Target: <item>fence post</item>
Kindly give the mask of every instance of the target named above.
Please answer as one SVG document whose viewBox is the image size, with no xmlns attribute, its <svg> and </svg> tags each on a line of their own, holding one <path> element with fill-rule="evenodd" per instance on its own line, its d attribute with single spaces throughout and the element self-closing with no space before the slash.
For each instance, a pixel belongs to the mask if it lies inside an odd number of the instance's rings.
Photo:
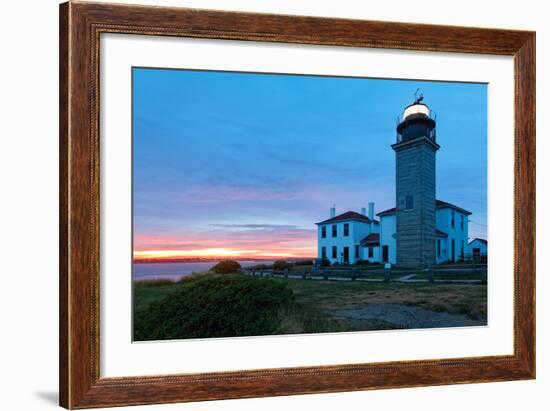
<svg viewBox="0 0 550 411">
<path fill-rule="evenodd" d="M 434 283 L 434 272 L 433 267 L 429 267 L 428 270 L 428 279 L 430 283 Z"/>
<path fill-rule="evenodd" d="M 487 281 L 487 267 L 485 266 L 484 265 L 481 269 L 481 281 L 482 283 L 486 283 Z"/>
<path fill-rule="evenodd" d="M 284 270 L 284 278 L 287 279 L 288 279 L 288 276 L 289 270 L 290 269 L 286 268 Z"/>
<path fill-rule="evenodd" d="M 389 282 L 391 278 L 391 268 L 390 264 L 385 264 L 384 269 L 384 282 Z"/>
</svg>

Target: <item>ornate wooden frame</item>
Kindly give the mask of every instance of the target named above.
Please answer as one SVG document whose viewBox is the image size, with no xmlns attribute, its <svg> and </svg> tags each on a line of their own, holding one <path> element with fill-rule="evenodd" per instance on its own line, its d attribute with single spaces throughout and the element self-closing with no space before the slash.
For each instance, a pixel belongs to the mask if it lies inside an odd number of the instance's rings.
<svg viewBox="0 0 550 411">
<path fill-rule="evenodd" d="M 329 392 L 526 379 L 535 378 L 535 32 L 277 15 L 212 11 L 192 9 L 70 2 L 60 5 L 60 382 L 60 405 L 69 408 L 82 408 Z M 514 355 L 502 356 L 311 367 L 170 375 L 150 377 L 100 378 L 99 369 L 99 120 L 99 58 L 100 34 L 107 32 L 184 37 L 191 37 L 381 48 L 493 54 L 513 56 L 515 64 L 515 247 Z"/>
</svg>

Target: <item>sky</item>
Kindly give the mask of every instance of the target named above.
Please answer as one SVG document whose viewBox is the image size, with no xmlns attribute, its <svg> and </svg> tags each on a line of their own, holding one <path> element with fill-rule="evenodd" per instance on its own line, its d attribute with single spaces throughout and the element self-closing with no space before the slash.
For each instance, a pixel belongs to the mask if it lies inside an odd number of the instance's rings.
<svg viewBox="0 0 550 411">
<path fill-rule="evenodd" d="M 395 206 L 395 154 L 390 146 L 396 139 L 396 118 L 414 100 L 414 93 L 419 87 L 425 102 L 437 115 L 437 142 L 441 147 L 436 156 L 436 190 L 438 199 L 452 203 L 470 211 L 469 237 L 487 238 L 487 84 L 249 73 L 220 72 L 143 68 L 133 68 L 133 210 L 135 258 L 176 257 L 253 257 L 260 258 L 316 256 L 316 222 L 329 218 L 329 208 L 335 204 L 337 214 L 350 210 L 358 212 L 370 202 L 375 202 L 375 213 Z"/>
</svg>

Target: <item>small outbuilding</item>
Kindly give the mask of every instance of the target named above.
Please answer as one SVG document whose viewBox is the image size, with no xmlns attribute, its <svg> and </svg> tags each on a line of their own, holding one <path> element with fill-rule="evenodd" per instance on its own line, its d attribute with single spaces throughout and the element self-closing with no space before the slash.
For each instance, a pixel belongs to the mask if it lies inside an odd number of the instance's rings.
<svg viewBox="0 0 550 411">
<path fill-rule="evenodd" d="M 486 239 L 476 238 L 468 243 L 467 252 L 467 257 L 476 261 L 479 261 L 487 258 L 488 248 L 488 243 Z"/>
</svg>

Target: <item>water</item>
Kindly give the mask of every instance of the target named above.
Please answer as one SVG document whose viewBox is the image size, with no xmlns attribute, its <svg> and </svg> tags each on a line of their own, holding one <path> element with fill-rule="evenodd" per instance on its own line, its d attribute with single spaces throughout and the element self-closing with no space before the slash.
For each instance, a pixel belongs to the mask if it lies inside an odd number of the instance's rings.
<svg viewBox="0 0 550 411">
<path fill-rule="evenodd" d="M 194 272 L 203 272 L 207 271 L 214 266 L 218 262 L 214 261 L 215 262 L 200 262 L 178 263 L 143 263 L 133 264 L 133 279 L 136 281 L 143 280 L 166 279 L 177 281 L 183 277 L 190 275 Z M 242 267 L 248 267 L 260 264 L 272 264 L 274 261 L 239 261 Z"/>
</svg>

